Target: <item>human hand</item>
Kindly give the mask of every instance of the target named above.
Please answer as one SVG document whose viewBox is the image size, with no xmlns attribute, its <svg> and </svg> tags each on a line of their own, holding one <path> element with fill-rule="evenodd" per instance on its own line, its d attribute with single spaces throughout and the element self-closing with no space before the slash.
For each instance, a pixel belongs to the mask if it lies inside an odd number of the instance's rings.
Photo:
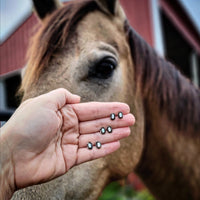
<svg viewBox="0 0 200 200">
<path fill-rule="evenodd" d="M 120 145 L 119 140 L 129 135 L 130 131 L 129 127 L 134 123 L 134 117 L 129 112 L 129 108 L 126 104 L 120 103 L 99 103 L 95 102 L 85 103 L 79 103 L 80 99 L 79 97 L 70 93 L 64 89 L 58 89 L 51 92 L 26 101 L 19 107 L 11 118 L 3 128 L 0 141 L 5 148 L 0 150 L 2 155 L 9 152 L 10 174 L 9 182 L 19 188 L 48 181 L 65 173 L 73 166 L 84 162 L 104 156 L 118 149 Z M 109 124 L 114 129 L 112 134 L 101 135 L 99 131 L 102 126 L 107 127 Z M 123 111 L 124 118 L 111 121 L 109 117 L 111 113 L 117 113 Z M 89 141 L 93 143 L 100 141 L 102 146 L 99 150 L 95 146 L 91 151 L 86 147 Z"/>
</svg>

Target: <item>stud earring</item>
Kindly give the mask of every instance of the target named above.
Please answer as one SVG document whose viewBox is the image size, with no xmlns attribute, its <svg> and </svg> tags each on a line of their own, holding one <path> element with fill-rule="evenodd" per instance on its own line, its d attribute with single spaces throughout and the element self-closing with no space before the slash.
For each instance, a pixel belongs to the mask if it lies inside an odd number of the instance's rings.
<svg viewBox="0 0 200 200">
<path fill-rule="evenodd" d="M 99 149 L 100 149 L 102 145 L 101 144 L 98 140 L 96 143 L 96 147 Z"/>
<path fill-rule="evenodd" d="M 88 142 L 87 146 L 90 151 L 93 147 L 93 144 L 90 142 Z"/>
<path fill-rule="evenodd" d="M 119 119 L 122 119 L 123 118 L 123 114 L 124 113 L 120 112 L 118 114 Z"/>
<path fill-rule="evenodd" d="M 101 135 L 102 134 L 105 134 L 106 132 L 106 130 L 103 126 L 100 130 Z"/>
<path fill-rule="evenodd" d="M 113 127 L 109 126 L 107 128 L 108 133 L 112 133 L 112 128 Z"/>
<path fill-rule="evenodd" d="M 110 116 L 111 121 L 112 120 L 115 120 L 115 114 L 113 112 Z"/>
</svg>

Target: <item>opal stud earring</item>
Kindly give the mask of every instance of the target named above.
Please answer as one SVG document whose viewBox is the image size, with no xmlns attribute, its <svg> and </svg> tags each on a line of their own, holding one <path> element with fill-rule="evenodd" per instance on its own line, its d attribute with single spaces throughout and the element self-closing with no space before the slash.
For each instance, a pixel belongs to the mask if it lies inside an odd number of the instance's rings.
<svg viewBox="0 0 200 200">
<path fill-rule="evenodd" d="M 106 132 L 106 130 L 103 126 L 100 130 L 101 135 L 102 134 L 105 134 Z"/>
<path fill-rule="evenodd" d="M 101 144 L 98 140 L 96 143 L 96 147 L 99 149 L 100 149 L 102 145 Z"/>
<path fill-rule="evenodd" d="M 109 126 L 107 128 L 108 133 L 112 133 L 112 128 L 113 127 Z"/>
<path fill-rule="evenodd" d="M 112 120 L 115 120 L 115 114 L 113 112 L 110 116 L 111 121 Z"/>
<path fill-rule="evenodd" d="M 122 119 L 123 118 L 123 114 L 124 113 L 120 112 L 118 114 L 119 119 Z"/>
<path fill-rule="evenodd" d="M 90 142 L 88 142 L 87 146 L 90 151 L 93 147 L 93 144 Z"/>
</svg>

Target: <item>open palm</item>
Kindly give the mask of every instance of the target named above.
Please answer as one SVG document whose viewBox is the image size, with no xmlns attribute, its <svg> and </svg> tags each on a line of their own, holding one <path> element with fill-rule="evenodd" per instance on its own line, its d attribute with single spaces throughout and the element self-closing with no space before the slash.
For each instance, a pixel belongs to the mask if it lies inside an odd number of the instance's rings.
<svg viewBox="0 0 200 200">
<path fill-rule="evenodd" d="M 59 89 L 29 100 L 22 104 L 12 117 L 12 123 L 9 127 L 12 131 L 14 126 L 15 133 L 10 133 L 13 140 L 7 141 L 12 153 L 12 159 L 15 177 L 15 185 L 19 188 L 48 181 L 65 173 L 72 167 L 78 164 L 107 155 L 118 149 L 120 145 L 119 140 L 130 135 L 130 127 L 134 122 L 134 117 L 129 112 L 129 108 L 126 104 L 120 103 L 101 103 L 95 102 L 83 103 L 79 103 L 79 98 L 63 89 Z M 117 114 L 120 110 L 124 115 L 123 119 L 116 118 L 113 122 L 109 117 L 111 113 Z M 113 129 L 112 133 L 107 133 L 103 135 L 99 132 L 101 127 L 109 127 L 110 125 Z M 94 145 L 98 140 L 103 146 L 99 149 Z M 87 146 L 88 142 L 90 142 L 95 146 L 90 151 Z"/>
</svg>

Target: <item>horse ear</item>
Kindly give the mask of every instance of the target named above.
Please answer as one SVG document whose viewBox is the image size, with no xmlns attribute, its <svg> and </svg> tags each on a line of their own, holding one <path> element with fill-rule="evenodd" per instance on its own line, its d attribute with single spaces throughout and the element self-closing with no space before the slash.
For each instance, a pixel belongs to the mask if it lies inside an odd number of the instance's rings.
<svg viewBox="0 0 200 200">
<path fill-rule="evenodd" d="M 43 20 L 46 16 L 50 14 L 54 11 L 62 6 L 62 3 L 58 0 L 32 0 L 34 5 L 35 10 L 40 19 Z"/>
<path fill-rule="evenodd" d="M 118 2 L 118 0 L 96 0 L 97 4 L 99 5 L 101 9 L 107 13 L 115 15 L 116 13 Z"/>
</svg>

